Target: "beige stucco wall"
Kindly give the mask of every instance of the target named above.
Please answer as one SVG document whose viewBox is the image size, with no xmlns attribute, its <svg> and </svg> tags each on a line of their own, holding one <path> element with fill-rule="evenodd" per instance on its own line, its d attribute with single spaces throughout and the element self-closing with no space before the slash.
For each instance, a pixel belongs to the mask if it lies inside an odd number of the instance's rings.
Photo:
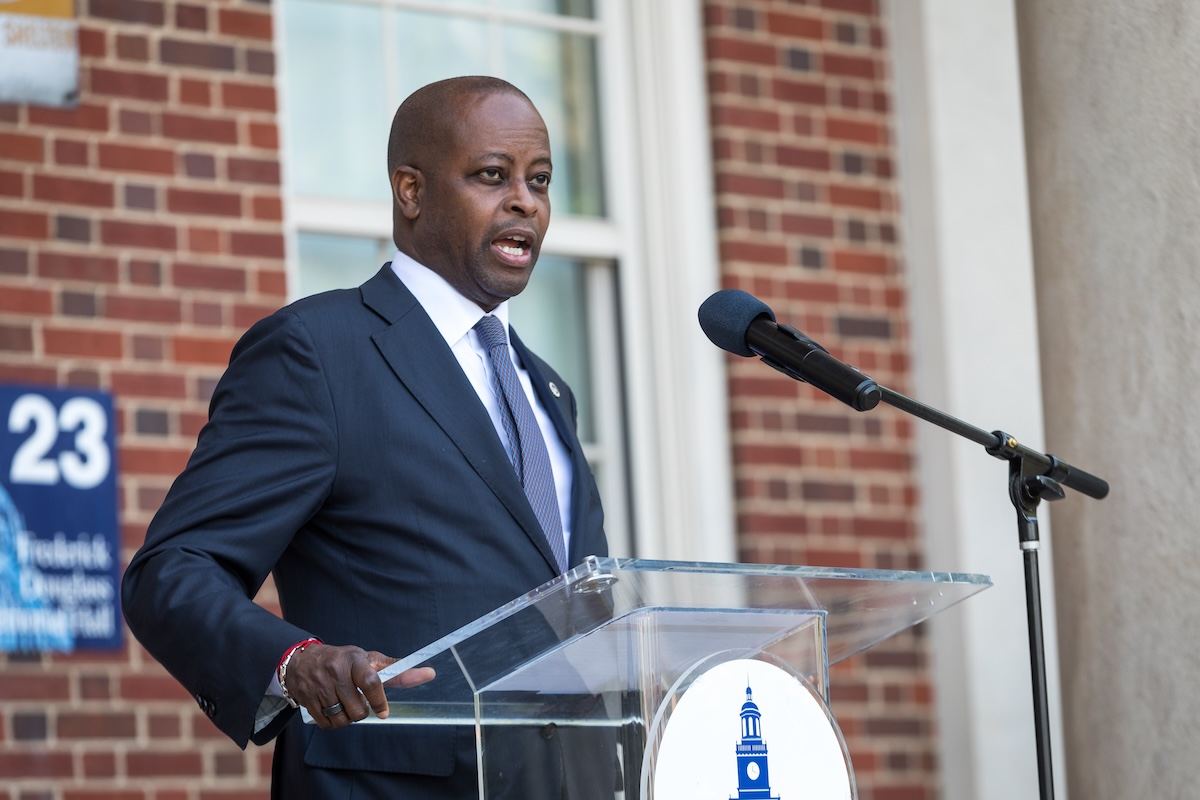
<svg viewBox="0 0 1200 800">
<path fill-rule="evenodd" d="M 1200 3 L 1188 0 L 1017 0 L 1048 450 L 1111 481 L 1111 497 L 1098 503 L 1075 494 L 1051 507 L 1070 795 L 1100 800 L 1139 797 L 1200 797 L 1197 754 L 1200 750 Z"/>
</svg>

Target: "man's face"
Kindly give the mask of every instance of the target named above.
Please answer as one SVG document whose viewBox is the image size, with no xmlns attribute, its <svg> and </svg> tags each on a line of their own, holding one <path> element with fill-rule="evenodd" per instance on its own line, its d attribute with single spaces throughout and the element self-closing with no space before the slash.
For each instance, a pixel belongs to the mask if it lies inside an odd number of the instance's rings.
<svg viewBox="0 0 1200 800">
<path fill-rule="evenodd" d="M 526 99 L 514 94 L 477 95 L 465 101 L 448 141 L 421 168 L 423 181 L 412 229 L 416 259 L 438 273 L 465 296 L 489 311 L 501 302 L 523 291 L 531 275 L 550 219 L 549 187 L 552 169 L 548 135 L 540 115 Z"/>
</svg>

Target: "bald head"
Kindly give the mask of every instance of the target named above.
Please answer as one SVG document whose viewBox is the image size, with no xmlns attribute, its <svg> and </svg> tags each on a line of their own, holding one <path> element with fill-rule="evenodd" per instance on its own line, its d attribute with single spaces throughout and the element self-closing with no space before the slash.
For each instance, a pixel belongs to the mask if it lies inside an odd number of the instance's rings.
<svg viewBox="0 0 1200 800">
<path fill-rule="evenodd" d="M 493 94 L 513 94 L 531 102 L 521 90 L 504 80 L 489 76 L 465 76 L 447 79 L 427 85 L 417 90 L 401 103 L 394 116 L 388 143 L 388 175 L 392 175 L 399 166 L 406 165 L 427 168 L 431 155 L 452 140 L 463 110 L 471 99 Z"/>
</svg>

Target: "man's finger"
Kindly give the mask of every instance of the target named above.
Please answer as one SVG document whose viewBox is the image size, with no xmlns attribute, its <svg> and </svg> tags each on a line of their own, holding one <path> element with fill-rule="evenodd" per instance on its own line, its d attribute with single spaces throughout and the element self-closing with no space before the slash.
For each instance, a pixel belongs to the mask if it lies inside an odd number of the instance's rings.
<svg viewBox="0 0 1200 800">
<path fill-rule="evenodd" d="M 411 688 L 430 681 L 437 675 L 432 667 L 421 667 L 408 670 L 387 680 L 388 687 L 405 688 Z M 369 651 L 367 654 L 373 668 L 377 671 L 381 671 L 400 660 L 375 651 Z"/>
<path fill-rule="evenodd" d="M 353 712 L 348 708 L 339 700 L 334 700 L 327 705 L 322 707 L 320 712 L 325 721 L 329 723 L 331 727 L 338 727 L 353 720 Z"/>
<path fill-rule="evenodd" d="M 388 681 L 389 686 L 406 689 L 418 686 L 433 680 L 436 675 L 435 671 L 429 667 L 417 667 L 405 671 Z M 375 709 L 377 717 L 386 718 L 390 712 L 390 708 Z"/>
<path fill-rule="evenodd" d="M 326 730 L 333 728 L 335 724 L 333 719 L 323 713 L 325 706 L 321 705 L 319 701 L 315 701 L 305 706 L 314 723 L 320 728 Z"/>
<path fill-rule="evenodd" d="M 432 681 L 436 676 L 435 670 L 431 667 L 416 667 L 405 671 L 391 680 L 389 684 L 395 685 L 401 688 L 412 688 Z"/>
<path fill-rule="evenodd" d="M 356 659 L 352 667 L 351 677 L 360 694 L 360 698 L 366 702 L 361 705 L 361 716 L 354 717 L 355 721 L 365 718 L 367 714 L 367 705 L 381 718 L 387 717 L 388 702 L 383 687 L 375 667 L 377 653 L 364 653 L 364 658 Z"/>
<path fill-rule="evenodd" d="M 386 655 L 377 651 L 368 651 L 366 655 L 371 666 L 374 670 L 379 671 L 398 661 L 399 659 Z"/>
<path fill-rule="evenodd" d="M 419 667 L 411 669 L 391 678 L 387 682 L 387 688 L 411 688 L 431 681 L 437 675 L 431 667 Z M 389 715 L 390 711 L 389 703 L 382 685 L 378 694 L 362 686 L 364 695 L 377 717 L 384 720 Z M 373 670 L 379 671 L 399 660 L 376 651 L 369 651 L 366 656 Z M 378 674 L 373 674 L 373 680 L 378 681 Z"/>
</svg>

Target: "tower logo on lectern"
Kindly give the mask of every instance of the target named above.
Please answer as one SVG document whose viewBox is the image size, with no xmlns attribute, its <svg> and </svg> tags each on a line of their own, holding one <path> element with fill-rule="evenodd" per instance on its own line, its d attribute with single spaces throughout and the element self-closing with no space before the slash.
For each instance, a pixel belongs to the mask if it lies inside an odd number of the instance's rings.
<svg viewBox="0 0 1200 800">
<path fill-rule="evenodd" d="M 849 758 L 842 739 L 819 691 L 794 669 L 765 657 L 720 661 L 681 679 L 659 706 L 648 728 L 649 742 L 643 757 L 641 796 L 663 800 L 855 800 Z"/>
<path fill-rule="evenodd" d="M 762 715 L 758 706 L 753 700 L 752 689 L 748 684 L 745 693 L 746 698 L 740 711 L 741 738 L 735 749 L 738 775 L 738 791 L 736 796 L 731 796 L 731 800 L 780 800 L 779 796 L 771 794 L 768 761 L 768 749 L 762 735 Z"/>
</svg>

